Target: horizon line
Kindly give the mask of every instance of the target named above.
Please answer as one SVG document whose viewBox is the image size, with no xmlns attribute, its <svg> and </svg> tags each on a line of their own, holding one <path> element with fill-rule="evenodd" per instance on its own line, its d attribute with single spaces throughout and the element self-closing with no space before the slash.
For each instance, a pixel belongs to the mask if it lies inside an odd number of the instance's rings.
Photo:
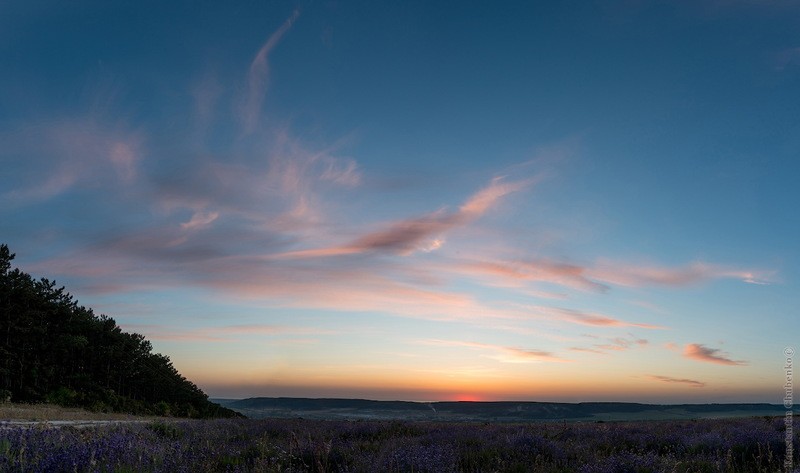
<svg viewBox="0 0 800 473">
<path fill-rule="evenodd" d="M 758 405 L 763 404 L 773 406 L 780 406 L 786 410 L 796 410 L 799 406 L 793 404 L 790 408 L 786 408 L 784 404 L 777 402 L 773 403 L 764 401 L 760 402 L 693 402 L 671 403 L 640 402 L 634 401 L 542 401 L 520 400 L 415 400 L 401 399 L 383 400 L 363 398 L 331 397 L 305 397 L 283 396 L 254 396 L 241 398 L 213 397 L 209 396 L 208 400 L 239 401 L 253 399 L 278 399 L 311 400 L 319 401 L 328 400 L 355 401 L 382 402 L 390 403 L 395 402 L 402 402 L 423 404 L 440 403 L 526 403 L 553 404 L 633 404 L 667 406 L 690 405 Z"/>
</svg>

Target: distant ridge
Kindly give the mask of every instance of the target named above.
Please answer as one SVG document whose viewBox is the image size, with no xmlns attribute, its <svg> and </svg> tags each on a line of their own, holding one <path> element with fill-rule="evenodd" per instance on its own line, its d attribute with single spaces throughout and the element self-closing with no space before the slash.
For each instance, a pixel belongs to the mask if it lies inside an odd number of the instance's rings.
<svg viewBox="0 0 800 473">
<path fill-rule="evenodd" d="M 224 406 L 254 418 L 278 417 L 293 417 L 339 419 L 401 419 L 424 420 L 479 421 L 530 421 L 557 420 L 592 421 L 682 419 L 722 417 L 767 416 L 781 416 L 787 412 L 781 404 L 753 403 L 676 404 L 652 404 L 617 402 L 594 402 L 566 403 L 523 401 L 440 401 L 436 402 L 382 401 L 359 399 L 266 397 L 257 397 L 239 400 L 217 400 Z"/>
</svg>

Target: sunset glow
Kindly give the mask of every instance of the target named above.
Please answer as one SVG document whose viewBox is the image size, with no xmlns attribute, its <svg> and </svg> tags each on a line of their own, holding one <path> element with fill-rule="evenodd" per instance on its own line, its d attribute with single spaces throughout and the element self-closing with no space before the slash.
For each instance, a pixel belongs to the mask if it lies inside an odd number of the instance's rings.
<svg viewBox="0 0 800 473">
<path fill-rule="evenodd" d="M 800 7 L 789 2 L 700 2 L 520 2 L 498 8 L 492 2 L 444 4 L 425 2 L 288 2 L 120 5 L 91 1 L 79 8 L 63 2 L 12 2 L 0 16 L 0 242 L 8 244 L 20 269 L 65 285 L 81 304 L 112 317 L 126 330 L 144 334 L 180 371 L 212 397 L 286 396 L 418 400 L 488 400 L 781 403 L 785 347 L 799 348 L 800 200 Z"/>
</svg>

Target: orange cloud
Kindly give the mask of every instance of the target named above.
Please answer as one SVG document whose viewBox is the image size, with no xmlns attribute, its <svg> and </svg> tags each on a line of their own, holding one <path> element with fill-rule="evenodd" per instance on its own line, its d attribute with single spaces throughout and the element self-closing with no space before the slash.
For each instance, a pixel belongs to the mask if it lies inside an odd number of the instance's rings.
<svg viewBox="0 0 800 473">
<path fill-rule="evenodd" d="M 683 354 L 686 357 L 699 361 L 727 365 L 746 365 L 748 362 L 731 359 L 719 349 L 707 347 L 701 344 L 693 344 L 695 343 L 686 345 Z"/>
</svg>

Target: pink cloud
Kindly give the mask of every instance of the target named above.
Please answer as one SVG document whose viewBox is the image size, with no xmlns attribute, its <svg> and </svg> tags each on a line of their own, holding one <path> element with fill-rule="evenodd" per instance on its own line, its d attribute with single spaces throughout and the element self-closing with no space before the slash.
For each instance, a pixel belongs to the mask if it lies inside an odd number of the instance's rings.
<svg viewBox="0 0 800 473">
<path fill-rule="evenodd" d="M 175 226 L 167 229 L 157 228 L 139 233 L 111 238 L 91 248 L 37 264 L 35 270 L 55 276 L 68 275 L 78 286 L 96 293 L 121 292 L 192 285 L 214 289 L 235 298 L 246 298 L 273 307 L 298 307 L 351 312 L 373 311 L 409 317 L 439 320 L 481 320 L 494 319 L 523 320 L 526 316 L 516 309 L 497 307 L 480 302 L 471 294 L 443 289 L 427 271 L 412 265 L 401 265 L 385 260 L 359 260 L 346 264 L 337 261 L 317 260 L 276 260 L 270 256 L 270 241 L 258 242 L 266 254 L 225 255 L 225 243 L 232 240 L 225 231 L 207 228 L 197 235 Z"/>
<path fill-rule="evenodd" d="M 190 210 L 199 217 L 210 214 L 212 210 L 226 216 L 226 225 L 237 227 L 251 233 L 272 233 L 287 241 L 311 239 L 318 240 L 326 227 L 331 228 L 335 202 L 327 192 L 333 188 L 352 188 L 359 184 L 361 174 L 352 159 L 333 156 L 333 148 L 318 150 L 309 149 L 284 130 L 278 130 L 260 149 L 266 156 L 262 163 L 251 164 L 203 159 L 188 163 L 170 175 L 158 176 L 156 183 L 155 206 L 169 217 Z"/>
<path fill-rule="evenodd" d="M 492 286 L 516 288 L 520 288 L 539 283 L 553 284 L 582 291 L 604 293 L 609 291 L 611 285 L 634 287 L 649 286 L 686 286 L 714 279 L 731 278 L 754 284 L 764 284 L 771 276 L 771 272 L 731 269 L 700 263 L 696 263 L 682 267 L 672 268 L 627 265 L 616 263 L 604 262 L 594 267 L 543 259 L 527 259 L 522 257 L 515 260 L 485 259 L 468 259 L 451 261 L 439 264 L 438 269 L 458 275 L 479 279 Z M 644 302 L 637 302 L 640 306 L 645 306 L 654 311 L 660 310 Z"/>
<path fill-rule="evenodd" d="M 727 354 L 726 354 L 719 349 L 706 347 L 705 345 L 693 343 L 686 345 L 683 354 L 685 357 L 699 361 L 727 365 L 746 365 L 748 362 L 730 359 Z"/>
<path fill-rule="evenodd" d="M 511 262 L 499 261 L 465 261 L 453 263 L 451 270 L 463 274 L 481 278 L 494 278 L 505 282 L 505 284 L 517 285 L 521 282 L 542 282 L 560 285 L 576 289 L 597 292 L 606 292 L 608 287 L 589 279 L 585 276 L 586 268 L 575 265 L 544 260 L 534 261 L 515 261 Z"/>
<path fill-rule="evenodd" d="M 379 230 L 367 233 L 344 245 L 335 247 L 293 251 L 274 256 L 278 258 L 304 258 L 323 257 L 372 252 L 387 252 L 406 256 L 418 251 L 430 251 L 441 246 L 443 242 L 443 235 L 454 228 L 466 225 L 482 216 L 504 196 L 522 189 L 531 184 L 532 180 L 528 180 L 506 183 L 496 177 L 489 185 L 472 196 L 455 212 L 438 211 L 424 216 L 391 223 Z"/>
<path fill-rule="evenodd" d="M 470 220 L 478 218 L 483 215 L 503 197 L 507 195 L 521 190 L 537 181 L 533 179 L 511 182 L 506 182 L 500 177 L 496 177 L 491 181 L 490 185 L 480 191 L 474 195 L 460 207 L 459 211 L 454 218 L 457 220 Z"/>
<path fill-rule="evenodd" d="M 457 219 L 439 213 L 415 219 L 411 219 L 391 224 L 388 228 L 367 234 L 357 239 L 347 246 L 361 252 L 372 251 L 387 251 L 405 255 L 410 254 L 418 250 L 430 240 L 443 233 L 459 223 Z"/>
</svg>

